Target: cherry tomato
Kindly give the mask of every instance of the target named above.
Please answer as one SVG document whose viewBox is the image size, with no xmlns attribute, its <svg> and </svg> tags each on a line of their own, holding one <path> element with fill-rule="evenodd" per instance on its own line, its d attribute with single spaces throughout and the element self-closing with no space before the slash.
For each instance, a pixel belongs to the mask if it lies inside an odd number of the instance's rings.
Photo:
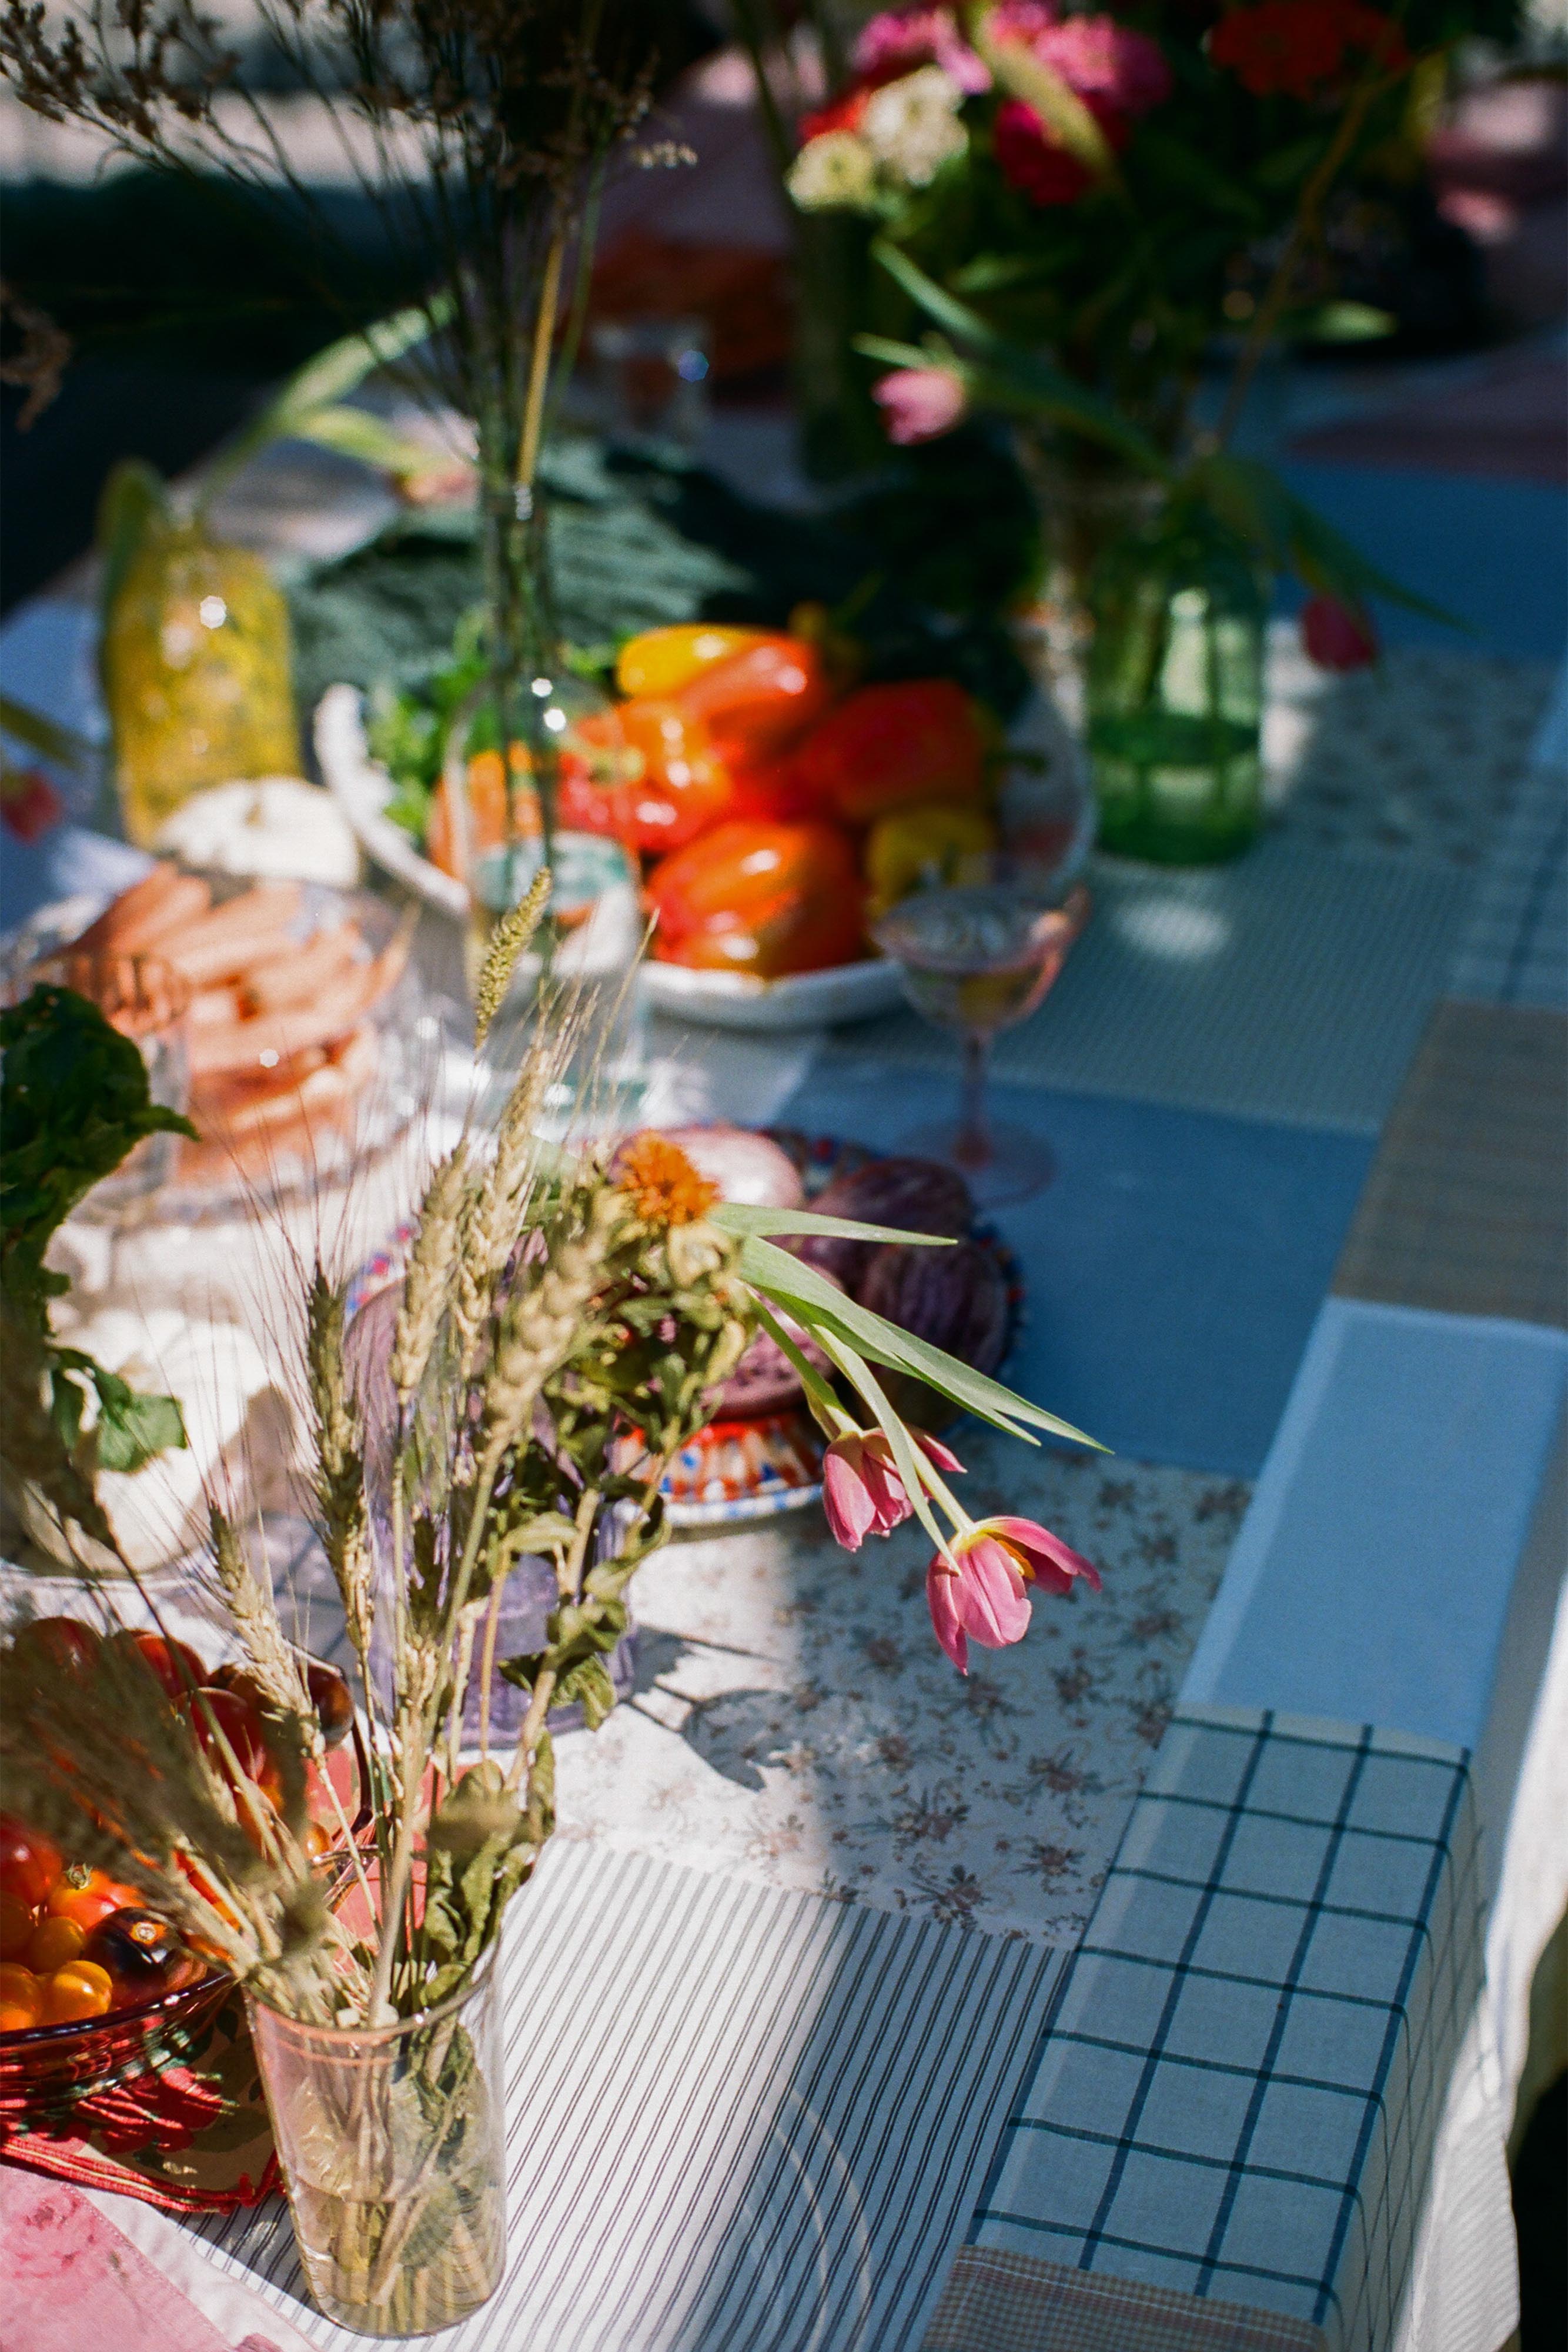
<svg viewBox="0 0 1568 2352">
<path fill-rule="evenodd" d="M 259 1724 L 264 1714 L 267 1702 L 262 1685 L 249 1667 L 237 1662 L 228 1662 L 219 1666 L 204 1685 L 207 1691 L 221 1690 L 239 1698 L 255 1714 Z"/>
<path fill-rule="evenodd" d="M 110 1879 L 103 1873 L 75 1864 L 68 1865 L 50 1891 L 45 1906 L 48 1918 L 73 1921 L 88 1935 L 114 1910 L 139 1900 L 134 1891 Z"/>
<path fill-rule="evenodd" d="M 117 1987 L 127 1995 L 140 2000 L 174 1988 L 192 1978 L 191 1958 L 174 1927 L 152 1912 L 125 1907 L 99 1925 L 86 1948 L 84 1958 L 108 1972 Z"/>
<path fill-rule="evenodd" d="M 819 969 L 852 960 L 861 948 L 862 929 L 862 886 L 849 835 L 828 824 L 779 824 L 735 821 L 719 826 L 659 864 L 646 887 L 659 921 L 654 953 L 659 960 L 699 968 L 729 970 L 768 978 Z"/>
<path fill-rule="evenodd" d="M 20 1958 L 36 1924 L 34 1907 L 11 1891 L 0 1892 L 0 1962 Z"/>
<path fill-rule="evenodd" d="M 60 1672 L 79 1675 L 89 1672 L 102 1646 L 102 1636 L 92 1627 L 68 1617 L 55 1616 L 35 1620 L 22 1626 L 16 1634 L 15 1646 L 18 1652 L 33 1653 Z"/>
<path fill-rule="evenodd" d="M 819 648 L 805 640 L 780 633 L 759 635 L 752 644 L 705 668 L 670 698 L 686 719 L 705 721 L 718 756 L 734 766 L 754 763 L 782 750 L 827 708 L 833 691 Z"/>
<path fill-rule="evenodd" d="M 23 1956 L 26 1965 L 42 1979 L 81 1956 L 88 1940 L 89 1929 L 76 1918 L 50 1914 L 34 1928 Z"/>
<path fill-rule="evenodd" d="M 335 1667 L 322 1661 L 308 1660 L 306 1669 L 307 1685 L 318 1716 L 326 1746 L 329 1748 L 340 1746 L 348 1735 L 353 1720 L 353 1701 L 346 1677 Z"/>
<path fill-rule="evenodd" d="M 60 1874 L 63 1858 L 49 1841 L 27 1830 L 12 1816 L 0 1814 L 0 1889 L 34 1906 L 42 1903 Z"/>
<path fill-rule="evenodd" d="M 252 1696 L 231 1689 L 206 1685 L 182 1697 L 178 1707 L 190 1722 L 203 1752 L 224 1777 L 233 1779 L 230 1754 L 240 1773 L 271 1796 L 282 1790 L 277 1768 L 266 1746 L 260 1710 Z"/>
<path fill-rule="evenodd" d="M 353 1704 L 348 1683 L 339 1669 L 321 1661 L 305 1661 L 305 1680 L 327 1747 L 337 1747 L 347 1735 L 352 1722 Z M 256 1710 L 259 1722 L 266 1711 L 265 1693 L 250 1669 L 235 1661 L 223 1664 L 213 1674 L 209 1686 L 236 1696 Z"/>
<path fill-rule="evenodd" d="M 41 2021 L 43 2011 L 43 1988 L 30 1970 L 24 1966 L 8 1962 L 0 1965 L 0 2032 L 11 2032 L 28 2030 Z"/>
<path fill-rule="evenodd" d="M 329 1832 L 322 1822 L 311 1818 L 306 1822 L 300 1842 L 306 1856 L 312 1861 L 323 1859 L 331 1850 L 332 1841 Z"/>
<path fill-rule="evenodd" d="M 113 2003 L 114 1985 L 106 1969 L 80 1958 L 55 1971 L 43 1984 L 43 2019 L 48 2023 L 86 2021 L 105 2014 Z"/>
<path fill-rule="evenodd" d="M 111 1637 L 116 1645 L 135 1650 L 171 1700 L 178 1700 L 183 1693 L 204 1681 L 207 1669 L 196 1652 L 182 1641 L 168 1641 L 155 1633 L 121 1631 Z"/>
</svg>

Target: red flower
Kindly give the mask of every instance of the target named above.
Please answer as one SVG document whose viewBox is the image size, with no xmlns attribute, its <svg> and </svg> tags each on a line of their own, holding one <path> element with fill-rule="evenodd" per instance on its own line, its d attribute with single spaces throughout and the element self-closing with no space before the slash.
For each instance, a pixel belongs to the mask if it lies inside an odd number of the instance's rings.
<svg viewBox="0 0 1568 2352">
<path fill-rule="evenodd" d="M 1391 71 L 1400 69 L 1409 59 L 1399 27 L 1391 18 L 1354 0 L 1261 0 L 1260 5 L 1233 9 L 1220 18 L 1209 38 L 1209 56 L 1215 64 L 1233 70 L 1245 88 L 1255 97 L 1282 94 L 1304 100 L 1312 97 L 1340 70 L 1348 51 L 1363 51 Z"/>
<path fill-rule="evenodd" d="M 1304 648 L 1314 664 L 1327 671 L 1344 672 L 1373 665 L 1380 650 L 1375 629 L 1365 614 L 1333 596 L 1320 593 L 1312 597 L 1301 611 L 1300 627 Z"/>
<path fill-rule="evenodd" d="M 853 131 L 857 129 L 875 85 L 868 83 L 852 89 L 825 107 L 801 116 L 798 127 L 798 136 L 801 147 L 826 132 L 842 131 Z"/>
<path fill-rule="evenodd" d="M 1060 144 L 1034 110 L 1019 100 L 1008 100 L 998 109 L 994 122 L 994 152 L 1003 176 L 1038 206 L 1071 204 L 1095 184 L 1092 173 L 1069 148 Z M 1090 94 L 1082 100 L 1098 123 L 1113 151 L 1124 147 L 1131 132 L 1126 121 L 1103 100 Z"/>
<path fill-rule="evenodd" d="M 13 835 L 26 844 L 35 843 L 64 816 L 64 805 L 47 776 L 38 768 L 30 768 L 6 776 L 0 789 L 0 819 Z"/>
</svg>

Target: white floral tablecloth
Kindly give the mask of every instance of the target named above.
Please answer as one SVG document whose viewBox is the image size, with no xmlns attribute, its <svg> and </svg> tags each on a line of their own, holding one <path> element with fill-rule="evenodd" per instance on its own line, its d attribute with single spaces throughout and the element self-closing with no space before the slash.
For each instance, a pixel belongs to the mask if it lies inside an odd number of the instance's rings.
<svg viewBox="0 0 1568 2352">
<path fill-rule="evenodd" d="M 632 1597 L 639 1630 L 636 1690 L 596 1734 L 568 1734 L 558 1754 L 560 1837 L 1000 1934 L 1070 1945 L 1082 1933 L 1133 1802 L 1142 1786 L 1249 1495 L 1246 1483 L 1108 1458 L 1030 1453 L 989 1433 L 965 1432 L 964 1501 L 976 1513 L 1002 1508 L 1040 1518 L 1100 1565 L 1103 1590 L 1037 1600 L 1030 1638 L 1009 1652 L 973 1652 L 969 1676 L 960 1677 L 934 1643 L 924 1593 L 928 1539 L 910 1526 L 852 1556 L 838 1551 L 815 1508 L 752 1528 L 672 1545 L 640 1569 Z"/>
</svg>

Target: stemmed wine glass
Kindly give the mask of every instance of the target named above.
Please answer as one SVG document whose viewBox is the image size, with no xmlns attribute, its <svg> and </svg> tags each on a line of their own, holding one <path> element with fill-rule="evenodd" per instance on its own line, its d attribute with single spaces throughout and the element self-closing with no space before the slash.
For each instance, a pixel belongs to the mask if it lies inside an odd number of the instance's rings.
<svg viewBox="0 0 1568 2352">
<path fill-rule="evenodd" d="M 904 993 L 920 1015 L 964 1040 L 959 1117 L 906 1138 L 903 1148 L 947 1160 L 964 1173 L 978 1203 L 994 1204 L 1027 1198 L 1051 1183 L 1057 1164 L 1048 1141 L 1026 1129 L 992 1122 L 986 1103 L 991 1043 L 1000 1031 L 1023 1020 L 1043 1001 L 1089 914 L 1089 893 L 1080 883 L 1054 895 L 1038 873 L 998 858 L 986 879 L 920 891 L 898 903 L 872 927 L 878 946 L 899 965 Z"/>
</svg>

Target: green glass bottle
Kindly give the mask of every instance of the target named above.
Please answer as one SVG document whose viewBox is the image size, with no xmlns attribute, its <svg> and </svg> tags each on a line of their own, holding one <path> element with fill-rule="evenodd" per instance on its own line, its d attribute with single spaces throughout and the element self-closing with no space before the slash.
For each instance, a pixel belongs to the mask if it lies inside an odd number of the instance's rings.
<svg viewBox="0 0 1568 2352">
<path fill-rule="evenodd" d="M 1254 840 L 1263 817 L 1260 729 L 1269 583 L 1248 550 L 1206 514 L 1176 509 L 1117 539 L 1102 553 L 1090 576 L 1087 599 L 1092 631 L 1087 667 L 1086 719 L 1102 849 L 1173 866 L 1205 864 L 1236 856 Z"/>
</svg>

